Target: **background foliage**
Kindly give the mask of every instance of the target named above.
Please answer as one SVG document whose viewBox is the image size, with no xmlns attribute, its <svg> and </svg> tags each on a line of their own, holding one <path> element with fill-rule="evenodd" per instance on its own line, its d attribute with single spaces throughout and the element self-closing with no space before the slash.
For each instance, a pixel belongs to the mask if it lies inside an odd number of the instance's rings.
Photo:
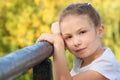
<svg viewBox="0 0 120 80">
<path fill-rule="evenodd" d="M 21 48 L 25 47 L 35 43 L 36 39 L 40 36 L 41 33 L 46 32 L 50 33 L 50 27 L 53 22 L 57 20 L 58 20 L 60 11 L 64 8 L 62 7 L 64 7 L 72 2 L 91 2 L 93 6 L 97 9 L 100 14 L 102 18 L 102 20 L 105 26 L 105 35 L 103 41 L 105 46 L 109 47 L 113 50 L 118 61 L 120 62 L 120 20 L 120 4 L 119 6 L 120 0 L 78 0 L 0 0 L 0 56 L 2 56 Z M 32 71 L 31 70 L 26 73 L 18 78 L 17 80 L 31 80 L 32 77 L 31 76 Z M 69 64 L 69 68 L 71 69 L 72 65 L 72 57 L 67 50 L 67 56 Z"/>
</svg>

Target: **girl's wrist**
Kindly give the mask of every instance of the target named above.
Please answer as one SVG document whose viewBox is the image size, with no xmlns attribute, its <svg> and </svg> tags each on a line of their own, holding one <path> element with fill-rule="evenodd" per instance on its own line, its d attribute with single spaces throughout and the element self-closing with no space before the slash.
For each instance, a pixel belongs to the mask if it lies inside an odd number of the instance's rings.
<svg viewBox="0 0 120 80">
<path fill-rule="evenodd" d="M 61 49 L 65 49 L 65 46 L 63 42 L 58 42 L 54 44 L 54 47 Z"/>
</svg>

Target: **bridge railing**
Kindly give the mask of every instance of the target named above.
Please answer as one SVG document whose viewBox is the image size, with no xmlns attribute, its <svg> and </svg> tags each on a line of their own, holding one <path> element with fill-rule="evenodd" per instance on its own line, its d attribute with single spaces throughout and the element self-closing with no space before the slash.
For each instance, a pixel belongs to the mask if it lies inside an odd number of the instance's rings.
<svg viewBox="0 0 120 80">
<path fill-rule="evenodd" d="M 11 53 L 7 55 L 0 58 L 0 80 L 14 80 L 23 73 L 27 71 L 31 68 L 33 68 L 33 80 L 52 80 L 52 67 L 51 62 L 48 58 L 52 55 L 53 51 L 53 46 L 47 42 L 41 42 L 37 43 L 33 45 L 26 47 Z"/>
</svg>

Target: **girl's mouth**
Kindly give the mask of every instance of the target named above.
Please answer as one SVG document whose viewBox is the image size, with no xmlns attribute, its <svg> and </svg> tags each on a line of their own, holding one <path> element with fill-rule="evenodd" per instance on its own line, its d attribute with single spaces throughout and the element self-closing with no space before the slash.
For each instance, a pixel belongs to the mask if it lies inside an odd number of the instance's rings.
<svg viewBox="0 0 120 80">
<path fill-rule="evenodd" d="M 80 49 L 76 49 L 75 52 L 81 52 L 87 48 L 78 48 Z"/>
</svg>

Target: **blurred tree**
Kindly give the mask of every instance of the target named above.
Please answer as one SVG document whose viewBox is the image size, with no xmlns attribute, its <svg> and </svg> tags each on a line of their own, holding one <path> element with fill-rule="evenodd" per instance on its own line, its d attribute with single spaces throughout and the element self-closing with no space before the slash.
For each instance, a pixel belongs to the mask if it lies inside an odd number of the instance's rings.
<svg viewBox="0 0 120 80">
<path fill-rule="evenodd" d="M 0 56 L 2 56 L 6 54 L 11 52 L 29 45 L 34 44 L 36 40 L 39 36 L 41 33 L 46 32 L 50 33 L 50 27 L 52 23 L 58 19 L 59 12 L 67 5 L 73 2 L 91 2 L 92 5 L 97 9 L 101 16 L 103 24 L 105 25 L 105 35 L 103 41 L 105 45 L 106 46 L 112 48 L 118 61 L 120 62 L 120 53 L 119 55 L 120 49 L 120 16 L 119 18 L 120 10 L 120 4 L 119 6 L 120 0 L 113 0 L 115 1 L 109 0 L 0 0 Z M 17 79 L 20 80 L 29 80 L 33 77 L 30 77 L 32 72 L 31 70 L 26 74 Z M 69 68 L 71 69 L 72 65 L 72 59 L 73 57 L 68 53 L 70 52 L 66 51 L 69 64 Z"/>
</svg>

